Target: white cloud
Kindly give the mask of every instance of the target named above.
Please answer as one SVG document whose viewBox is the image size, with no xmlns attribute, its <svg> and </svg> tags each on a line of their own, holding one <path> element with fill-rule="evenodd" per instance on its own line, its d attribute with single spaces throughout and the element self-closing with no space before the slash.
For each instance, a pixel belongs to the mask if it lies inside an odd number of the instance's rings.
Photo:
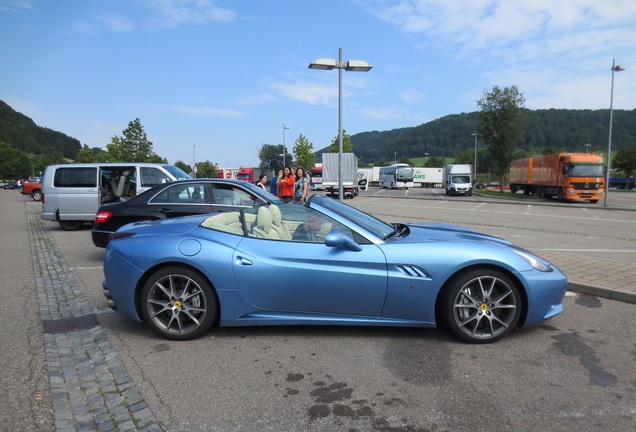
<svg viewBox="0 0 636 432">
<path fill-rule="evenodd" d="M 188 115 L 186 116 L 209 117 L 240 117 L 244 115 L 241 111 L 230 109 L 216 108 L 201 106 L 175 105 L 163 105 L 159 107 L 163 110 Z"/>
<path fill-rule="evenodd" d="M 193 23 L 198 24 L 210 22 L 230 22 L 235 20 L 237 16 L 236 12 L 231 9 L 216 6 L 213 1 L 207 0 L 145 0 L 144 3 L 152 12 L 152 17 L 149 22 L 153 28 L 173 28 L 185 24 Z"/>
<path fill-rule="evenodd" d="M 124 16 L 112 15 L 105 15 L 100 17 L 100 19 L 106 26 L 109 30 L 117 32 L 127 32 L 135 30 L 136 26 L 134 22 L 129 18 Z"/>
<path fill-rule="evenodd" d="M 423 93 L 418 90 L 414 88 L 410 88 L 400 92 L 400 98 L 408 102 L 415 102 L 421 100 L 423 97 Z"/>
</svg>

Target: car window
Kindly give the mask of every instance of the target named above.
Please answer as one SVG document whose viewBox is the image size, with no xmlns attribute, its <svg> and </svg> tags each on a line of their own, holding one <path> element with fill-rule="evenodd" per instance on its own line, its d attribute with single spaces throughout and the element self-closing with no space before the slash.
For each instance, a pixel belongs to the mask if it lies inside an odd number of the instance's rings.
<svg viewBox="0 0 636 432">
<path fill-rule="evenodd" d="M 55 170 L 54 183 L 54 187 L 96 187 L 97 183 L 97 168 L 91 167 L 62 167 Z"/>
<path fill-rule="evenodd" d="M 162 184 L 171 181 L 170 177 L 160 169 L 153 167 L 141 167 L 140 170 L 141 183 L 141 187 L 148 188 Z"/>
<path fill-rule="evenodd" d="M 177 183 L 168 187 L 153 197 L 149 203 L 164 204 L 168 203 L 173 204 L 182 204 L 203 203 L 207 202 L 205 198 L 206 191 L 204 183 L 193 183 L 181 184 Z"/>
<path fill-rule="evenodd" d="M 256 197 L 244 190 L 234 186 L 221 184 L 222 185 L 215 185 L 212 190 L 212 203 L 219 205 L 242 206 L 249 207 L 253 207 Z"/>
</svg>

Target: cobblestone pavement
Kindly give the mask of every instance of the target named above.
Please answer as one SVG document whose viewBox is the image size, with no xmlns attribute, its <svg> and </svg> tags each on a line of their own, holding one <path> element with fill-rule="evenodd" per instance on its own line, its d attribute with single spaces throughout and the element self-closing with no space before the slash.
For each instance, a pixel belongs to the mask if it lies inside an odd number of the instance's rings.
<svg viewBox="0 0 636 432">
<path fill-rule="evenodd" d="M 58 431 L 139 431 L 143 432 L 160 431 L 161 427 L 147 405 L 107 336 L 95 317 L 93 309 L 83 294 L 60 250 L 48 232 L 44 230 L 35 206 L 26 206 L 29 233 L 40 315 L 44 328 L 44 338 L 47 368 L 50 381 L 55 417 L 55 426 Z"/>
</svg>

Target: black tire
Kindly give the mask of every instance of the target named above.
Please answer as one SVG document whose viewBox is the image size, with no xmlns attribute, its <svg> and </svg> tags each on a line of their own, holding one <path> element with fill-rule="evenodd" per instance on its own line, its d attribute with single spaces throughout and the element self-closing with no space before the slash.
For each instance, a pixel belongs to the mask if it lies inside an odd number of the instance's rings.
<svg viewBox="0 0 636 432">
<path fill-rule="evenodd" d="M 590 203 L 594 203 L 593 204 L 598 202 L 598 200 L 589 200 Z"/>
<path fill-rule="evenodd" d="M 188 340 L 197 338 L 206 333 L 216 321 L 218 313 L 217 301 L 210 283 L 196 272 L 181 266 L 171 266 L 159 270 L 150 276 L 143 288 L 141 295 L 140 303 L 144 320 L 154 331 L 166 339 L 177 340 Z"/>
<path fill-rule="evenodd" d="M 557 201 L 560 202 L 564 202 L 564 193 L 562 188 L 559 188 L 557 194 Z"/>
<path fill-rule="evenodd" d="M 34 201 L 41 201 L 42 195 L 40 190 L 34 190 L 31 195 L 31 196 Z"/>
<path fill-rule="evenodd" d="M 438 317 L 454 335 L 463 340 L 471 343 L 480 344 L 493 343 L 510 333 L 517 325 L 523 308 L 521 295 L 516 283 L 506 274 L 499 270 L 488 268 L 477 268 L 460 273 L 455 276 L 448 282 L 441 295 L 438 312 Z"/>
<path fill-rule="evenodd" d="M 60 227 L 65 231 L 76 231 L 82 228 L 83 226 L 83 221 L 71 220 L 60 220 L 59 223 Z"/>
</svg>

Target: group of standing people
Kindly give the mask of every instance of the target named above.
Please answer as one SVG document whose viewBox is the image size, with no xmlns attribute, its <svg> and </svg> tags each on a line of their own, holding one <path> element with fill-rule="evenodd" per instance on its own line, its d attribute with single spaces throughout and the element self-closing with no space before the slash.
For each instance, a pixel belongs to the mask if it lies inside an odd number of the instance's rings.
<svg viewBox="0 0 636 432">
<path fill-rule="evenodd" d="M 276 176 L 271 179 L 270 186 L 270 192 L 280 198 L 283 202 L 287 203 L 291 202 L 298 203 L 303 203 L 307 201 L 309 192 L 309 179 L 307 173 L 303 167 L 298 167 L 294 173 L 290 167 L 287 166 L 278 170 Z M 261 177 L 260 183 L 265 183 Z"/>
</svg>

